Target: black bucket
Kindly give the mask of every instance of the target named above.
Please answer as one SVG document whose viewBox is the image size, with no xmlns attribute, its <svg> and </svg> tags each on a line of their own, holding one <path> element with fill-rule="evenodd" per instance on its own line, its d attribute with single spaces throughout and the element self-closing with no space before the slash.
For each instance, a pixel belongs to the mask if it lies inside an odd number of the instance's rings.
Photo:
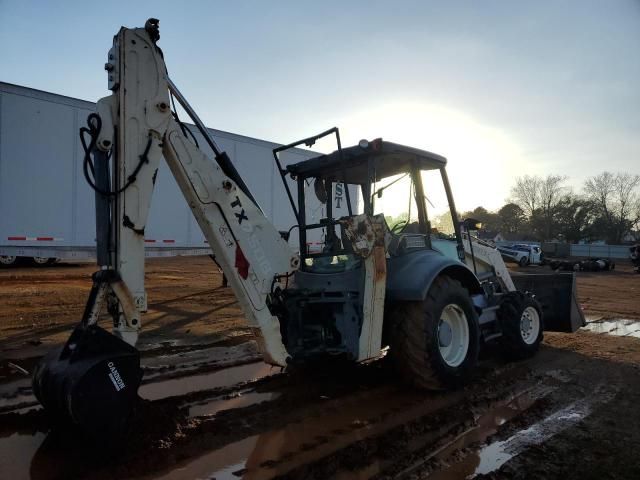
<svg viewBox="0 0 640 480">
<path fill-rule="evenodd" d="M 81 324 L 76 327 L 65 345 L 48 353 L 35 368 L 32 380 L 34 394 L 49 415 L 66 423 L 70 421 L 87 433 L 96 435 L 115 434 L 123 431 L 137 398 L 137 392 L 142 378 L 139 351 L 122 340 L 96 325 L 86 326 Z"/>
<path fill-rule="evenodd" d="M 543 274 L 513 274 L 512 278 L 517 290 L 533 293 L 542 306 L 545 331 L 574 332 L 585 325 L 585 318 L 577 299 L 574 273 L 547 273 Z"/>
</svg>

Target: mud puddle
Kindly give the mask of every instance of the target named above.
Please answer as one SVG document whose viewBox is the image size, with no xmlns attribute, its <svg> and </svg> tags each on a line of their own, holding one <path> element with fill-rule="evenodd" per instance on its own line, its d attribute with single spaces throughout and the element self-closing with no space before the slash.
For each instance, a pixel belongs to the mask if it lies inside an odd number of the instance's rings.
<svg viewBox="0 0 640 480">
<path fill-rule="evenodd" d="M 613 398 L 613 394 L 607 393 L 575 402 L 553 413 L 525 429 L 519 431 L 504 440 L 484 444 L 455 463 L 449 461 L 449 466 L 429 475 L 429 479 L 437 480 L 470 479 L 478 475 L 490 473 L 497 470 L 509 460 L 532 446 L 541 444 L 561 432 L 577 424 L 590 415 L 597 404 L 605 403 Z M 524 397 L 524 404 L 511 404 L 496 414 L 489 412 L 485 417 L 484 421 L 480 420 L 477 428 L 463 434 L 456 442 L 437 454 L 433 458 L 446 462 L 457 451 L 486 440 L 490 436 L 496 433 L 500 425 L 529 407 L 534 402 L 529 398 Z"/>
<path fill-rule="evenodd" d="M 522 394 L 506 404 L 499 405 L 480 416 L 477 421 L 477 425 L 463 433 L 451 443 L 447 445 L 433 456 L 434 459 L 446 462 L 456 451 L 484 441 L 496 433 L 501 426 L 529 408 L 539 397 L 529 394 Z M 486 465 L 495 464 L 503 459 L 499 454 L 491 455 L 496 452 L 482 449 L 465 457 L 463 461 L 456 463 L 445 469 L 434 473 L 428 477 L 437 480 L 448 480 L 467 477 L 479 473 L 480 468 Z"/>
<path fill-rule="evenodd" d="M 140 387 L 139 391 L 139 395 L 143 398 L 150 400 L 156 400 L 176 396 L 182 396 L 188 393 L 204 390 L 208 390 L 223 387 L 229 387 L 238 384 L 262 378 L 272 374 L 278 373 L 281 370 L 263 362 L 255 362 L 242 365 L 230 367 L 219 370 L 206 374 L 187 376 L 145 384 Z"/>
<path fill-rule="evenodd" d="M 476 418 L 473 426 L 438 448 L 396 474 L 395 477 L 401 478 L 410 475 L 421 468 L 426 464 L 435 460 L 443 461 L 451 456 L 455 452 L 468 446 L 485 441 L 488 437 L 496 433 L 499 427 L 529 408 L 534 402 L 550 393 L 554 389 L 546 388 L 533 388 L 515 395 L 510 398 L 498 403 Z M 342 471 L 335 477 L 339 480 L 366 480 L 378 476 L 394 464 L 396 460 L 392 459 L 378 460 L 357 471 Z M 426 444 L 417 437 L 405 454 L 409 454 L 420 451 Z M 449 476 L 438 476 L 442 471 L 434 472 L 435 478 L 452 479 L 465 478 L 464 471 L 455 471 Z M 473 467 L 469 471 L 473 474 Z"/>
<path fill-rule="evenodd" d="M 163 474 L 145 478 L 154 478 L 182 480 L 199 478 L 232 479 L 242 478 L 255 480 L 272 478 L 290 471 L 297 467 L 324 457 L 372 434 L 383 431 L 418 415 L 421 411 L 431 409 L 424 395 L 409 391 L 399 391 L 389 388 L 382 388 L 377 391 L 369 391 L 356 394 L 346 399 L 327 400 L 321 407 L 310 411 L 298 420 L 282 428 L 251 436 L 176 466 Z"/>
<path fill-rule="evenodd" d="M 139 390 L 142 397 L 153 400 L 192 392 L 196 390 L 230 386 L 266 376 L 272 373 L 278 373 L 279 369 L 271 367 L 258 360 L 257 348 L 252 341 L 245 344 L 231 347 L 215 347 L 205 346 L 198 349 L 142 358 L 142 365 L 144 372 L 143 385 Z M 14 379 L 0 384 L 0 414 L 20 409 L 39 405 L 32 392 L 30 374 L 15 370 Z"/>
<path fill-rule="evenodd" d="M 581 329 L 595 333 L 640 338 L 640 320 L 630 319 L 602 319 L 590 320 L 588 319 L 586 326 Z"/>
<path fill-rule="evenodd" d="M 189 405 L 188 417 L 210 416 L 214 415 L 221 411 L 238 408 L 243 408 L 260 403 L 275 400 L 280 396 L 280 392 L 260 392 L 247 391 L 243 392 L 239 392 L 235 395 L 231 397 L 221 398 L 217 398 L 205 401 L 194 403 Z"/>
<path fill-rule="evenodd" d="M 145 379 L 151 379 L 168 372 L 172 374 L 187 374 L 191 371 L 214 367 L 221 367 L 241 363 L 246 363 L 253 360 L 257 361 L 261 357 L 254 342 L 247 342 L 240 345 L 231 347 L 209 346 L 198 346 L 193 349 L 184 350 L 152 356 L 143 356 L 142 363 L 145 374 Z"/>
<path fill-rule="evenodd" d="M 9 411 L 15 408 L 34 405 L 38 405 L 32 393 L 30 378 L 21 378 L 21 379 L 0 385 L 0 413 Z"/>
<path fill-rule="evenodd" d="M 46 433 L 42 432 L 36 432 L 34 433 L 14 433 L 6 437 L 0 439 L 0 470 L 3 478 L 15 480 L 30 479 L 30 475 L 32 459 L 46 437 Z"/>
</svg>

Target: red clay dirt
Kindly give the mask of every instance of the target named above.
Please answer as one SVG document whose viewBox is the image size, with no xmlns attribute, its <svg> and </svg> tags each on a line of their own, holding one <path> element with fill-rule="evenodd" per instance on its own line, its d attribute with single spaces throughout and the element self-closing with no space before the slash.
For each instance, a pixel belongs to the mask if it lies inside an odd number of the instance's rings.
<svg viewBox="0 0 640 480">
<path fill-rule="evenodd" d="M 321 371 L 283 373 L 262 363 L 230 289 L 221 287 L 221 275 L 208 257 L 150 259 L 147 264 L 148 309 L 140 342 L 145 377 L 140 401 L 126 437 L 116 444 L 94 443 L 53 427 L 31 394 L 27 372 L 48 348 L 64 340 L 81 315 L 91 282 L 92 265 L 59 265 L 45 269 L 25 268 L 0 270 L 0 471 L 0 478 L 235 478 L 359 478 L 463 478 L 477 473 L 477 478 L 640 478 L 640 339 L 580 331 L 574 334 L 546 334 L 544 347 L 534 359 L 510 364 L 491 348 L 483 357 L 479 371 L 469 386 L 455 392 L 419 393 L 400 385 L 386 360 L 358 366 L 339 366 Z M 589 317 L 640 319 L 640 276 L 621 264 L 614 272 L 577 274 L 579 300 Z"/>
</svg>

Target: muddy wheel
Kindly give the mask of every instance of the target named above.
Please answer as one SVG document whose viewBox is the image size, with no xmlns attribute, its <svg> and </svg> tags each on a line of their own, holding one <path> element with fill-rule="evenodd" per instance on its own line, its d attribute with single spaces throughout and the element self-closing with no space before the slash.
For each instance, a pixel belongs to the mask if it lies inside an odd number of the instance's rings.
<svg viewBox="0 0 640 480">
<path fill-rule="evenodd" d="M 406 382 L 416 387 L 426 389 L 440 389 L 444 387 L 457 387 L 464 383 L 477 363 L 479 347 L 479 329 L 476 315 L 468 292 L 458 281 L 446 276 L 441 276 L 435 280 L 423 302 L 406 302 L 398 306 L 392 315 L 391 354 L 395 368 Z"/>
<path fill-rule="evenodd" d="M 522 359 L 532 357 L 538 350 L 543 338 L 543 320 L 542 309 L 538 301 L 531 296 L 520 292 L 511 292 L 505 295 L 498 311 L 498 319 L 502 330 L 501 345 L 504 352 L 510 359 Z"/>
<path fill-rule="evenodd" d="M 518 262 L 518 263 L 520 267 L 525 267 L 527 266 L 529 262 L 527 257 L 523 256 L 523 258 L 522 256 Z"/>
<path fill-rule="evenodd" d="M 18 259 L 18 257 L 14 256 L 0 256 L 0 267 L 3 266 L 12 266 L 16 264 Z"/>
</svg>

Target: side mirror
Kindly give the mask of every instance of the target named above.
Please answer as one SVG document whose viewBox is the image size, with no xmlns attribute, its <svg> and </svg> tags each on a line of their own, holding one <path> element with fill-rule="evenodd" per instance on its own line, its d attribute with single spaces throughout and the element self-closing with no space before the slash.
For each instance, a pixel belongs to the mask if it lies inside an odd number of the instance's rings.
<svg viewBox="0 0 640 480">
<path fill-rule="evenodd" d="M 290 235 L 290 231 L 279 231 L 279 233 L 282 239 L 286 241 L 289 241 Z"/>
<path fill-rule="evenodd" d="M 465 230 L 470 231 L 476 231 L 481 229 L 482 227 L 482 223 L 476 219 L 468 218 L 463 221 L 463 226 Z"/>
</svg>

